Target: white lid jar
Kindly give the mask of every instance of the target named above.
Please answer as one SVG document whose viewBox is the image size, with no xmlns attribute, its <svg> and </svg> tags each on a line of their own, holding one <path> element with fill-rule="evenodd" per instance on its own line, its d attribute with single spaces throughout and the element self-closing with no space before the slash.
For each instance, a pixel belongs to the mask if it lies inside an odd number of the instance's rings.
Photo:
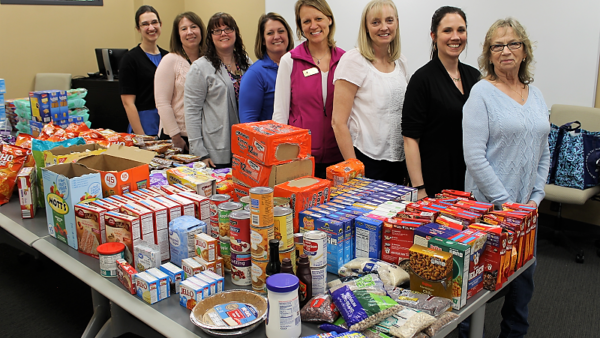
<svg viewBox="0 0 600 338">
<path fill-rule="evenodd" d="M 282 337 L 289 338 L 296 338 L 301 336 L 301 327 L 300 312 L 298 296 L 299 279 L 294 275 L 286 273 L 279 273 L 268 277 L 266 281 L 266 285 L 268 290 L 268 310 L 267 317 L 265 321 L 266 329 L 266 336 L 269 338 L 278 338 Z"/>
</svg>

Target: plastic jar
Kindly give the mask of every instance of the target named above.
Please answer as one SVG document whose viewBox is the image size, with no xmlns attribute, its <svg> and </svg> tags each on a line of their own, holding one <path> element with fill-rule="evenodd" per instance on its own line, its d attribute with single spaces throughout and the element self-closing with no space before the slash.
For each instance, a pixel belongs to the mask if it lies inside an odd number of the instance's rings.
<svg viewBox="0 0 600 338">
<path fill-rule="evenodd" d="M 282 337 L 289 338 L 296 338 L 301 336 L 301 329 L 300 310 L 298 296 L 299 279 L 294 275 L 286 273 L 280 273 L 268 277 L 266 283 L 268 291 L 268 308 L 267 317 L 265 321 L 266 329 L 266 336 L 269 338 L 278 338 Z"/>
<path fill-rule="evenodd" d="M 100 271 L 102 276 L 107 277 L 117 277 L 117 265 L 116 263 L 117 259 L 121 259 L 124 258 L 125 244 L 118 242 L 110 242 L 98 246 L 97 251 L 99 255 Z"/>
</svg>

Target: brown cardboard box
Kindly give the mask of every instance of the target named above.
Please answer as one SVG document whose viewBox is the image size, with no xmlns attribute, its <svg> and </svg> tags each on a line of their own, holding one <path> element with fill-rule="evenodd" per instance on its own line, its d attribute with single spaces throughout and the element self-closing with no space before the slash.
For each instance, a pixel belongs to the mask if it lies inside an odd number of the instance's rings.
<svg viewBox="0 0 600 338">
<path fill-rule="evenodd" d="M 453 255 L 448 252 L 434 250 L 415 244 L 410 249 L 410 290 L 445 298 L 452 299 L 452 289 Z"/>
<path fill-rule="evenodd" d="M 68 147 L 60 146 L 43 152 L 44 158 L 45 166 L 71 162 L 76 162 L 81 158 L 86 157 L 92 155 L 97 155 L 102 153 L 106 151 L 106 148 L 98 144 L 84 144 L 82 145 L 76 145 Z"/>
<path fill-rule="evenodd" d="M 243 156 L 234 155 L 232 161 L 232 176 L 249 187 L 264 186 L 274 187 L 274 186 L 300 177 L 313 176 L 314 170 L 314 158 L 311 157 L 271 166 L 264 165 L 259 162 Z"/>
</svg>

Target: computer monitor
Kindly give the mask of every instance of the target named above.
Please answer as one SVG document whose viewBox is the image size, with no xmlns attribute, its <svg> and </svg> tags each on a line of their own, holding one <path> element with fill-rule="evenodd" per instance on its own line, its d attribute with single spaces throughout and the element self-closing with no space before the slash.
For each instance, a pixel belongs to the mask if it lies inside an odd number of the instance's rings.
<svg viewBox="0 0 600 338">
<path fill-rule="evenodd" d="M 125 54 L 129 49 L 98 48 L 95 51 L 98 65 L 102 78 L 105 78 L 111 81 L 118 79 L 119 67 L 121 60 Z"/>
</svg>

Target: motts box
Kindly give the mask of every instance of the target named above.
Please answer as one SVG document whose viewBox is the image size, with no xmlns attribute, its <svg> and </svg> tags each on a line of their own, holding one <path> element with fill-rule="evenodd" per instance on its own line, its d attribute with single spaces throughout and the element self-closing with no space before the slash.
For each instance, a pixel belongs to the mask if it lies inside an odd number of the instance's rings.
<svg viewBox="0 0 600 338">
<path fill-rule="evenodd" d="M 89 168 L 97 171 L 101 174 L 102 182 L 102 189 L 105 196 L 120 195 L 149 186 L 149 164 L 154 157 L 156 153 L 132 147 L 128 147 L 120 145 L 113 145 L 103 153 L 79 159 L 78 163 L 83 164 Z"/>
<path fill-rule="evenodd" d="M 312 177 L 304 177 L 280 184 L 274 187 L 274 197 L 284 197 L 290 199 L 290 206 L 294 211 L 294 233 L 299 233 L 299 225 L 298 220 L 299 216 L 299 212 L 324 203 L 328 202 L 329 198 L 329 193 L 331 186 L 331 181 Z"/>
<path fill-rule="evenodd" d="M 311 157 L 271 166 L 267 166 L 260 163 L 249 158 L 237 155 L 234 155 L 232 161 L 232 175 L 238 180 L 247 185 L 252 187 L 259 186 L 267 186 L 271 187 L 284 182 L 301 177 L 312 176 L 314 172 L 314 158 Z"/>
<path fill-rule="evenodd" d="M 282 124 L 270 120 L 251 123 L 242 123 L 233 125 L 231 133 L 232 137 L 231 143 L 232 153 L 255 160 L 264 165 L 269 166 L 284 163 L 288 161 L 308 157 L 311 153 L 311 137 L 308 130 Z"/>
<path fill-rule="evenodd" d="M 94 199 L 102 196 L 100 174 L 78 163 L 70 163 L 51 166 L 46 168 L 42 168 L 42 172 L 45 200 L 47 205 L 46 212 L 49 234 L 75 249 L 78 249 L 76 231 L 76 223 L 74 206 L 78 203 L 83 201 L 87 198 Z"/>
<path fill-rule="evenodd" d="M 106 148 L 98 144 L 85 144 L 83 145 L 76 145 L 68 147 L 59 146 L 50 150 L 45 150 L 43 153 L 45 166 L 71 162 L 77 162 L 78 159 L 92 155 L 97 155 L 102 153 L 106 151 Z"/>
</svg>

